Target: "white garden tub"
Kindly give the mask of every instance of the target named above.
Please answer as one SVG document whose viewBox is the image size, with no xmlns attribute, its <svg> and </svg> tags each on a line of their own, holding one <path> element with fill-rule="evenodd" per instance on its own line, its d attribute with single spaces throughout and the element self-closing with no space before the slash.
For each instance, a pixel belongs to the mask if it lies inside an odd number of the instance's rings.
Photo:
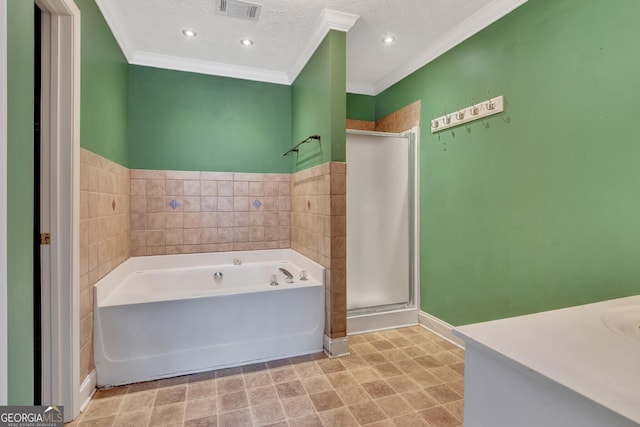
<svg viewBox="0 0 640 427">
<path fill-rule="evenodd" d="M 95 285 L 94 338 L 95 361 L 98 386 L 117 385 L 300 355 L 322 351 L 324 324 L 324 268 L 291 249 L 138 257 L 128 259 Z M 281 267 L 294 275 L 294 283 L 286 283 Z M 275 274 L 279 284 L 272 287 L 270 277 Z M 301 270 L 306 270 L 308 280 L 300 280 Z"/>
</svg>

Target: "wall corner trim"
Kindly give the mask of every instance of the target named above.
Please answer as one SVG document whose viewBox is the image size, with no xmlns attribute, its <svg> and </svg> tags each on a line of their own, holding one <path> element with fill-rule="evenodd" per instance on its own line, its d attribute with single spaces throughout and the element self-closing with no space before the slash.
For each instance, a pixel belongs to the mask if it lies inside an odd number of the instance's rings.
<svg viewBox="0 0 640 427">
<path fill-rule="evenodd" d="M 454 327 L 446 322 L 438 318 L 423 311 L 419 311 L 419 324 L 426 329 L 459 347 L 464 349 L 464 341 L 460 338 L 454 335 L 453 332 Z"/>
<path fill-rule="evenodd" d="M 340 338 L 335 338 L 333 339 L 324 334 L 323 341 L 323 346 L 325 352 L 329 358 L 334 358 L 346 356 L 350 355 L 349 348 L 349 341 L 347 336 Z"/>
</svg>

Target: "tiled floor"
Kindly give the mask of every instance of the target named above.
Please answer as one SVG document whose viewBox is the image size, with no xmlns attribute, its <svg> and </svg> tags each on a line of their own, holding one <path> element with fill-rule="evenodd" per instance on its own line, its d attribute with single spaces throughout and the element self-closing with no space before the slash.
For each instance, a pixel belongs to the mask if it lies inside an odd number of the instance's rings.
<svg viewBox="0 0 640 427">
<path fill-rule="evenodd" d="M 86 409 L 72 426 L 264 426 L 310 426 L 343 427 L 364 425 L 371 426 L 426 426 L 453 427 L 462 426 L 463 408 L 463 350 L 417 326 L 350 337 L 350 356 L 336 359 L 329 359 L 320 354 L 112 388 L 99 390 Z"/>
</svg>

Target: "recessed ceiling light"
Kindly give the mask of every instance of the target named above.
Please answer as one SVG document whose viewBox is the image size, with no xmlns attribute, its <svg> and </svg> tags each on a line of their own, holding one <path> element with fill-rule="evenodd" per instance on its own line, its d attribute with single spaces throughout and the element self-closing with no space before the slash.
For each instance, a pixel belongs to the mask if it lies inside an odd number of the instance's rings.
<svg viewBox="0 0 640 427">
<path fill-rule="evenodd" d="M 383 38 L 383 42 L 388 45 L 393 44 L 395 42 L 395 38 L 396 37 L 388 35 L 390 36 L 386 36 Z"/>
<path fill-rule="evenodd" d="M 252 40 L 245 38 L 244 38 L 240 40 L 240 43 L 244 46 L 252 46 L 254 42 Z"/>
<path fill-rule="evenodd" d="M 189 37 L 191 38 L 196 36 L 197 34 L 198 33 L 194 30 L 190 29 L 185 29 L 181 32 L 187 37 Z"/>
</svg>

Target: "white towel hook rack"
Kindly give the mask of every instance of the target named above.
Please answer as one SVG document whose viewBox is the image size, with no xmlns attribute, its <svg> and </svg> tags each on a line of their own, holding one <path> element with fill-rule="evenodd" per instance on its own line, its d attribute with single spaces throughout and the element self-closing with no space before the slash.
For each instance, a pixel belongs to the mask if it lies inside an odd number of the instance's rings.
<svg viewBox="0 0 640 427">
<path fill-rule="evenodd" d="M 431 131 L 434 133 L 456 126 L 483 118 L 492 115 L 499 113 L 504 111 L 504 96 L 498 96 L 479 103 L 473 103 L 473 99 L 471 100 L 472 104 L 471 106 L 461 109 L 458 108 L 455 112 L 449 113 L 434 119 L 431 122 Z"/>
</svg>

